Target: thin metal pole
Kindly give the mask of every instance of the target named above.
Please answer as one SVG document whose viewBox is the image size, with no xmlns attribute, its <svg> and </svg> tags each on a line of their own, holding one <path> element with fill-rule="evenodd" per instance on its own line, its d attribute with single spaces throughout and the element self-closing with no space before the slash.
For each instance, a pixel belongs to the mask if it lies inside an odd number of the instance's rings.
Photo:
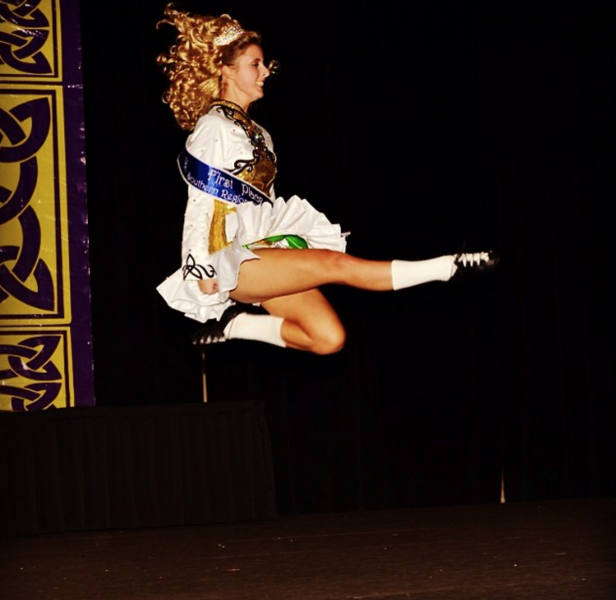
<svg viewBox="0 0 616 600">
<path fill-rule="evenodd" d="M 205 357 L 205 348 L 203 348 L 202 351 L 202 380 L 203 402 L 207 404 L 207 385 L 206 380 Z"/>
<path fill-rule="evenodd" d="M 501 505 L 506 503 L 505 492 L 505 481 L 504 468 L 502 468 L 501 471 L 501 476 L 500 497 L 500 501 Z"/>
</svg>

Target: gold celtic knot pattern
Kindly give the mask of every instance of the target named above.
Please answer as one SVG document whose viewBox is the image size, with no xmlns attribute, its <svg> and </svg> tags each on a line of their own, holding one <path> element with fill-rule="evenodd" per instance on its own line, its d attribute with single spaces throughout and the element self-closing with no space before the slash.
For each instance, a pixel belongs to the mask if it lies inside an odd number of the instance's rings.
<svg viewBox="0 0 616 600">
<path fill-rule="evenodd" d="M 39 163 L 37 153 L 49 135 L 51 119 L 49 97 L 36 97 L 18 105 L 7 111 L 0 108 L 0 167 L 4 172 L 13 174 L 10 188 L 0 184 L 0 230 L 9 234 L 3 234 L 0 249 L 0 305 L 10 297 L 37 309 L 49 311 L 54 308 L 55 300 L 53 280 L 49 267 L 40 256 L 42 245 L 42 229 L 37 212 L 35 192 L 39 173 Z"/>
<path fill-rule="evenodd" d="M 57 352 L 62 338 L 62 334 L 44 334 L 23 339 L 19 344 L 0 344 L 0 396 L 9 397 L 12 411 L 42 410 L 51 407 L 62 387 L 61 374 L 52 359 Z"/>
<path fill-rule="evenodd" d="M 44 0 L 0 0 L 0 65 L 10 70 L 25 74 L 39 76 L 52 74 L 53 69 L 44 51 L 50 36 L 50 21 L 40 7 L 41 4 L 46 4 Z"/>
<path fill-rule="evenodd" d="M 80 0 L 0 0 L 0 411 L 28 411 L 94 404 L 92 373 L 87 214 L 83 128 L 83 99 L 81 73 Z"/>
</svg>

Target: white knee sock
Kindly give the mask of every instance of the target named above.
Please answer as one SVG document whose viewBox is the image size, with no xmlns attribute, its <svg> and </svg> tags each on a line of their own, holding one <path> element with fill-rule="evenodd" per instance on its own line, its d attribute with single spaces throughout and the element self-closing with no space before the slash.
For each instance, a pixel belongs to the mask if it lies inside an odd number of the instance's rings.
<svg viewBox="0 0 616 600">
<path fill-rule="evenodd" d="M 246 313 L 241 313 L 229 322 L 224 331 L 226 339 L 241 339 L 264 342 L 282 347 L 287 347 L 281 336 L 281 329 L 283 318 L 270 315 L 258 315 Z"/>
<path fill-rule="evenodd" d="M 452 254 L 430 259 L 414 261 L 407 261 L 395 260 L 391 262 L 392 284 L 394 290 L 402 289 L 433 281 L 448 281 L 455 270 L 453 262 L 455 257 Z"/>
</svg>

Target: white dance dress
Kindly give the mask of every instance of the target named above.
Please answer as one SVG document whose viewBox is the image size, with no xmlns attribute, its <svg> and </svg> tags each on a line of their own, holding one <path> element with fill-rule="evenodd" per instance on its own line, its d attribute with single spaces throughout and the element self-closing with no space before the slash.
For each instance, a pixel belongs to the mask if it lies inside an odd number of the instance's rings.
<svg viewBox="0 0 616 600">
<path fill-rule="evenodd" d="M 307 201 L 294 196 L 286 200 L 274 194 L 276 160 L 271 137 L 267 131 L 252 121 L 240 107 L 228 101 L 217 100 L 199 120 L 186 142 L 184 160 L 180 157 L 180 169 L 188 185 L 188 199 L 185 213 L 181 253 L 182 266 L 156 288 L 169 306 L 202 323 L 210 319 L 218 319 L 233 302 L 228 295 L 235 289 L 241 264 L 247 260 L 260 260 L 252 250 L 261 247 L 318 248 L 346 252 L 346 240 L 339 225 L 333 224 Z M 217 293 L 205 294 L 199 290 L 198 280 L 213 279 L 217 280 Z M 182 164 L 196 165 L 208 176 L 200 179 Z M 227 194 L 227 186 L 240 184 L 244 194 Z M 216 181 L 223 181 L 216 188 Z"/>
</svg>

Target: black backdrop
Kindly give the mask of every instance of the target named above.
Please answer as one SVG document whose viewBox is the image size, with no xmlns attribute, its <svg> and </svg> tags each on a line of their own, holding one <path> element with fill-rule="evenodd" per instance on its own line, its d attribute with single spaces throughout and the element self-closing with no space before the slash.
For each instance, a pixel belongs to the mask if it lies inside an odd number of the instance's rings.
<svg viewBox="0 0 616 600">
<path fill-rule="evenodd" d="M 305 197 L 350 232 L 348 252 L 374 258 L 417 258 L 494 246 L 504 256 L 497 273 L 465 285 L 431 284 L 401 292 L 380 294 L 333 287 L 324 288 L 348 328 L 348 346 L 336 356 L 320 357 L 249 342 L 232 342 L 207 351 L 208 401 L 265 400 L 274 454 L 279 510 L 291 513 L 499 501 L 503 475 L 508 502 L 616 493 L 614 381 L 614 248 L 610 202 L 614 197 L 614 42 L 607 11 L 590 1 L 531 2 L 418 0 L 409 4 L 212 2 L 185 0 L 177 7 L 212 14 L 228 13 L 263 34 L 266 59 L 277 58 L 283 67 L 266 85 L 266 97 L 252 108 L 253 117 L 273 134 L 279 159 L 278 195 Z M 154 287 L 178 267 L 185 189 L 174 163 L 185 137 L 160 99 L 165 84 L 154 58 L 170 42 L 169 30 L 156 31 L 164 0 L 134 0 L 117 8 L 102 2 L 82 2 L 82 22 L 96 403 L 99 407 L 202 402 L 201 356 L 186 341 L 196 325 L 164 304 Z"/>
</svg>

